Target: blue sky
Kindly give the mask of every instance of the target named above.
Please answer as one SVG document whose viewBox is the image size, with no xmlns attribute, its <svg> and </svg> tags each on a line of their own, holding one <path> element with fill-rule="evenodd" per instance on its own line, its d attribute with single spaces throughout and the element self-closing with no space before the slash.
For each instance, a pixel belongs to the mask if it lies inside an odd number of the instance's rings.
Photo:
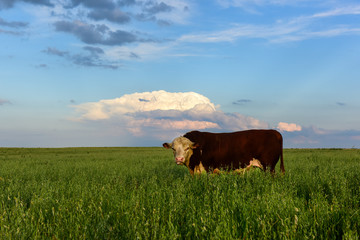
<svg viewBox="0 0 360 240">
<path fill-rule="evenodd" d="M 276 128 L 283 134 L 285 147 L 355 147 L 360 148 L 360 80 L 360 5 L 359 1 L 343 0 L 313 1 L 307 0 L 120 0 L 0 0 L 0 146 L 9 147 L 123 146 L 159 146 L 164 142 L 194 129 L 205 131 L 224 132 L 258 128 Z"/>
</svg>

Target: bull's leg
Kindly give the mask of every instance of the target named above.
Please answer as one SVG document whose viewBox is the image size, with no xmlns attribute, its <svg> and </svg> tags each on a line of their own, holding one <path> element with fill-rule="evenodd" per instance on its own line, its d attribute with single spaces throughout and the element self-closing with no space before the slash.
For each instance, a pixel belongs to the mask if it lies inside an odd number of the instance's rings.
<svg viewBox="0 0 360 240">
<path fill-rule="evenodd" d="M 219 175 L 221 172 L 221 170 L 220 170 L 217 168 L 213 170 L 213 174 Z"/>
<path fill-rule="evenodd" d="M 275 176 L 275 164 L 274 166 L 270 166 L 270 171 L 272 176 Z"/>
</svg>

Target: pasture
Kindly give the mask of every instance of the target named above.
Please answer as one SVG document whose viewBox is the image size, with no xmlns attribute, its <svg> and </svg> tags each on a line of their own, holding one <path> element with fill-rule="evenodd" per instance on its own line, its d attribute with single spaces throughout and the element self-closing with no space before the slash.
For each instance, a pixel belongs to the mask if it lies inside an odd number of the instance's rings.
<svg viewBox="0 0 360 240">
<path fill-rule="evenodd" d="M 273 178 L 269 173 L 249 172 L 244 175 L 204 175 L 192 178 L 186 168 L 178 166 L 173 162 L 172 152 L 162 148 L 88 148 L 36 149 L 0 148 L 0 239 L 360 239 L 360 150 L 352 149 L 288 149 L 284 150 L 285 176 L 277 175 Z M 280 172 L 278 163 L 276 171 Z"/>
</svg>

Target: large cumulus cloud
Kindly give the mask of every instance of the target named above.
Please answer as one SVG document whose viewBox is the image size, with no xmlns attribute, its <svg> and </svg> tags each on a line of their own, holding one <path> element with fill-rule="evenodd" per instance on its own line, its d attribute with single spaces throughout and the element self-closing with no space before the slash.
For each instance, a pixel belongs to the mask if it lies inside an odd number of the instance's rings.
<svg viewBox="0 0 360 240">
<path fill-rule="evenodd" d="M 205 96 L 194 92 L 174 93 L 163 91 L 148 92 L 129 94 L 115 99 L 101 100 L 97 102 L 92 102 L 74 105 L 77 115 L 74 119 L 82 122 L 103 123 L 109 123 L 114 127 L 119 128 L 134 136 L 145 136 L 151 134 L 159 138 L 163 136 L 171 136 L 191 130 L 228 131 L 233 131 L 257 128 L 269 128 L 268 124 L 263 121 L 236 113 L 225 113 L 221 110 Z"/>
</svg>

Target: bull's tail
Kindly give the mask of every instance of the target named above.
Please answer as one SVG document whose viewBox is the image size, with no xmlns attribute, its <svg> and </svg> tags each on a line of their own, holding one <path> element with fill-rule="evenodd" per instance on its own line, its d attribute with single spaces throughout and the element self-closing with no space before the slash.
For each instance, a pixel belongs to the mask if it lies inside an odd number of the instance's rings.
<svg viewBox="0 0 360 240">
<path fill-rule="evenodd" d="M 280 168 L 283 175 L 285 174 L 284 162 L 283 155 L 283 138 L 281 134 L 279 132 L 280 138 L 281 148 L 280 163 Z"/>
<path fill-rule="evenodd" d="M 285 171 L 283 157 L 283 149 L 281 150 L 280 161 L 280 168 L 283 174 L 285 174 Z"/>
</svg>

